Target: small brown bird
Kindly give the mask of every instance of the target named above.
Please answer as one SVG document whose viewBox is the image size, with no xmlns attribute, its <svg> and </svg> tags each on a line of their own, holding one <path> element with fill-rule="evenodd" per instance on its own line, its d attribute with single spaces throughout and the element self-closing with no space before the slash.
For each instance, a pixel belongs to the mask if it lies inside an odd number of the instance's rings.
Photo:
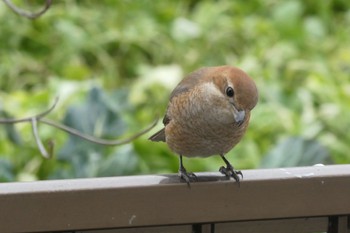
<svg viewBox="0 0 350 233">
<path fill-rule="evenodd" d="M 207 67 L 201 68 L 191 73 L 181 81 L 171 94 L 169 104 L 163 122 L 165 127 L 148 139 L 154 141 L 161 141 L 166 142 L 172 151 L 178 154 L 180 159 L 179 176 L 188 183 L 196 178 L 195 174 L 191 172 L 187 172 L 183 165 L 182 156 L 191 157 L 207 157 L 213 155 L 220 155 L 226 164 L 226 167 L 222 166 L 219 171 L 228 177 L 232 177 L 239 183 L 239 175 L 243 176 L 241 172 L 234 169 L 224 155 L 229 151 L 240 141 L 246 130 L 250 119 L 250 111 L 256 106 L 258 99 L 258 92 L 254 81 L 243 71 L 237 68 L 230 66 L 220 66 L 216 67 Z"/>
</svg>

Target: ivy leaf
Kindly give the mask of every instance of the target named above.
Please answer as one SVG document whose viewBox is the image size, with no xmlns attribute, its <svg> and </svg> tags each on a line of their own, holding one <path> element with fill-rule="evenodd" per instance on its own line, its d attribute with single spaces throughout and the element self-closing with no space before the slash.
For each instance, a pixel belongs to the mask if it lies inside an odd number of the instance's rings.
<svg viewBox="0 0 350 233">
<path fill-rule="evenodd" d="M 99 88 L 95 87 L 90 90 L 90 91 L 85 102 L 81 104 L 69 108 L 64 119 L 64 124 L 86 134 L 101 138 L 115 138 L 123 134 L 126 128 L 126 124 L 122 118 L 122 113 L 127 105 L 125 104 L 127 95 L 122 91 L 118 94 L 109 95 Z M 69 135 L 69 137 L 63 148 L 57 153 L 59 161 L 68 163 L 70 167 L 69 176 L 74 177 L 93 177 L 97 175 L 107 156 L 113 148 L 95 144 L 91 142 L 88 142 L 74 135 Z"/>
<path fill-rule="evenodd" d="M 288 138 L 279 143 L 278 145 L 269 152 L 267 154 L 262 161 L 260 167 L 263 168 L 293 167 L 300 166 L 311 166 L 317 164 L 327 164 L 331 162 L 329 151 L 322 145 L 318 141 L 310 139 L 305 139 L 301 137 L 288 137 Z"/>
<path fill-rule="evenodd" d="M 12 163 L 8 160 L 4 159 L 0 159 L 0 182 L 7 182 L 14 181 L 15 176 L 14 175 L 13 167 Z"/>
<path fill-rule="evenodd" d="M 20 135 L 17 131 L 14 125 L 15 124 L 4 124 L 4 129 L 6 133 L 8 140 L 17 145 L 21 144 L 22 142 L 21 136 Z M 7 111 L 0 110 L 0 118 L 9 119 L 13 118 L 11 116 L 11 115 L 6 112 Z"/>
</svg>

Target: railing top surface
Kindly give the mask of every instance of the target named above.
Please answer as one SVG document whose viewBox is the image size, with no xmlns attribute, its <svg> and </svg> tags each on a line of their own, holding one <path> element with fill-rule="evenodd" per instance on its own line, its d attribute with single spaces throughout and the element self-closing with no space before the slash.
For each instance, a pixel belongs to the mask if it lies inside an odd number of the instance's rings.
<svg viewBox="0 0 350 233">
<path fill-rule="evenodd" d="M 0 232 L 17 231 L 40 231 L 107 228 L 149 226 L 176 225 L 194 223 L 286 218 L 338 215 L 350 215 L 350 165 L 325 166 L 250 170 L 243 171 L 244 177 L 239 187 L 233 180 L 227 180 L 218 173 L 198 173 L 199 181 L 191 184 L 190 189 L 185 183 L 181 183 L 176 175 L 151 175 L 102 178 L 6 183 L 0 184 Z"/>
<path fill-rule="evenodd" d="M 152 186 L 165 186 L 174 185 L 187 186 L 181 182 L 176 174 L 165 175 L 164 173 L 159 175 L 150 175 L 128 176 L 93 178 L 92 178 L 57 180 L 35 181 L 29 182 L 20 182 L 0 183 L 0 195 L 31 192 L 63 192 L 79 190 L 113 189 Z M 350 176 L 350 165 L 328 165 L 326 166 L 320 165 L 305 167 L 279 168 L 267 169 L 243 170 L 244 178 L 241 182 L 242 186 L 246 183 L 266 181 L 270 182 L 282 180 L 286 180 L 315 179 L 325 177 L 346 177 Z M 200 173 L 196 173 L 199 177 L 198 182 L 193 182 L 191 186 L 206 185 L 219 182 L 230 183 L 235 183 L 234 180 L 227 180 L 223 175 L 218 172 L 204 172 Z"/>
</svg>

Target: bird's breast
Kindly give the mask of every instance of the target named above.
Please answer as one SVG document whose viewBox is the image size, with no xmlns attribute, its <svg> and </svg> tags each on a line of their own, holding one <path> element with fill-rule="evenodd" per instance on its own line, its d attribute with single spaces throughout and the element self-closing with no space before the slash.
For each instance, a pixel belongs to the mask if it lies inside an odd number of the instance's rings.
<svg viewBox="0 0 350 233">
<path fill-rule="evenodd" d="M 182 155 L 192 157 L 198 156 L 203 157 L 207 157 L 212 155 L 225 154 L 233 148 L 241 139 L 244 134 L 246 129 L 245 125 L 237 126 L 232 125 L 218 126 L 207 124 L 199 125 L 195 126 L 174 121 L 169 124 L 165 129 L 166 137 L 166 141 L 170 148 L 175 152 Z"/>
<path fill-rule="evenodd" d="M 174 98 L 168 109 L 171 120 L 165 128 L 166 141 L 172 151 L 185 156 L 198 156 L 205 157 L 217 154 L 225 154 L 235 146 L 241 139 L 245 131 L 249 121 L 249 115 L 243 124 L 239 126 L 235 123 L 230 104 L 226 101 L 222 101 L 218 96 L 208 96 L 204 93 L 200 91 L 195 90 L 191 93 L 184 94 Z"/>
</svg>

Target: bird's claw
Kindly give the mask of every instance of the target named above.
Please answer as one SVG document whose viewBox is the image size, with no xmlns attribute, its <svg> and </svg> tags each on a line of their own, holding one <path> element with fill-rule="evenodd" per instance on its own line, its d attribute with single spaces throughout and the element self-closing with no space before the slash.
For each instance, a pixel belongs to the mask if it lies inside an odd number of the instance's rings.
<svg viewBox="0 0 350 233">
<path fill-rule="evenodd" d="M 179 171 L 179 175 L 180 179 L 186 182 L 188 186 L 190 186 L 190 182 L 195 181 L 197 181 L 197 176 L 192 172 L 187 172 L 186 169 L 182 168 L 182 170 L 180 167 Z"/>
<path fill-rule="evenodd" d="M 234 169 L 233 166 L 226 166 L 228 167 L 221 166 L 219 170 L 220 172 L 228 177 L 230 177 L 234 178 L 236 182 L 238 182 L 239 185 L 240 183 L 240 178 L 240 176 L 239 178 L 240 175 L 243 180 L 243 175 L 241 171 L 237 170 Z"/>
</svg>

